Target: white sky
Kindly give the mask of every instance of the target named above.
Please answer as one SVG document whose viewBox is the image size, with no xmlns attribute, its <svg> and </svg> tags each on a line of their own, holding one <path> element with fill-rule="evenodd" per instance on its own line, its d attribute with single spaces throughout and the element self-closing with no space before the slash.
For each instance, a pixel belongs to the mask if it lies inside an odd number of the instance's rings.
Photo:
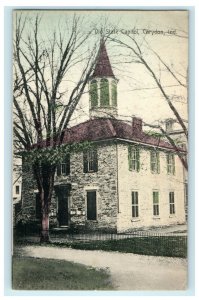
<svg viewBox="0 0 199 300">
<path fill-rule="evenodd" d="M 100 30 L 102 23 L 106 22 L 104 29 L 107 32 L 115 27 L 118 29 L 118 34 L 110 34 L 110 37 L 117 38 L 132 45 L 132 41 L 123 34 L 126 30 L 136 29 L 139 34 L 130 34 L 130 36 L 135 37 L 138 42 L 142 44 L 144 55 L 148 63 L 158 75 L 160 74 L 163 86 L 173 86 L 166 89 L 167 93 L 174 98 L 174 103 L 183 118 L 187 119 L 186 89 L 177 87 L 175 81 L 164 71 L 159 71 L 159 63 L 149 51 L 145 45 L 145 40 L 175 72 L 181 81 L 185 82 L 185 78 L 178 74 L 186 76 L 187 72 L 188 56 L 188 39 L 179 37 L 180 36 L 188 36 L 188 11 L 109 11 L 105 12 L 97 11 L 84 11 L 75 13 L 86 17 L 81 30 L 87 32 L 93 29 L 93 33 L 89 39 L 91 49 L 93 43 L 100 38 L 100 34 L 94 29 Z M 108 53 L 113 69 L 115 76 L 119 79 L 118 88 L 118 113 L 120 118 L 133 115 L 141 117 L 146 122 L 154 124 L 157 120 L 162 120 L 166 118 L 174 116 L 150 75 L 142 65 L 134 63 L 123 64 L 124 55 L 130 54 L 128 60 L 132 58 L 132 52 L 119 46 L 109 40 L 106 44 Z M 62 26 L 62 22 L 72 17 L 73 12 L 65 11 L 44 11 L 41 12 L 43 16 L 40 34 L 44 37 L 50 35 L 54 27 Z M 89 118 L 88 108 L 89 99 L 86 93 L 82 98 L 73 117 L 72 124 L 78 123 Z M 166 32 L 166 34 L 146 34 L 146 30 L 156 30 Z M 78 69 L 73 69 L 70 79 L 77 80 Z M 176 35 L 167 34 L 168 30 L 175 30 Z M 34 11 L 29 11 L 30 16 L 34 16 Z"/>
</svg>

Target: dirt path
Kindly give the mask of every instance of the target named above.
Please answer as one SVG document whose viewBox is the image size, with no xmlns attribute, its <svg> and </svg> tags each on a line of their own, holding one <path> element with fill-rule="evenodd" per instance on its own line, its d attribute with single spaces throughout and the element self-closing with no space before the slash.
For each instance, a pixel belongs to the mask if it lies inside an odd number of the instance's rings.
<svg viewBox="0 0 199 300">
<path fill-rule="evenodd" d="M 124 253 L 99 251 L 77 250 L 73 249 L 38 246 L 30 246 L 21 248 L 23 255 L 42 258 L 61 259 L 78 263 L 97 268 L 108 268 L 110 272 L 115 290 L 181 290 L 186 289 L 186 284 L 187 280 L 186 276 L 187 268 L 187 261 L 184 259 L 177 258 L 155 257 Z"/>
</svg>

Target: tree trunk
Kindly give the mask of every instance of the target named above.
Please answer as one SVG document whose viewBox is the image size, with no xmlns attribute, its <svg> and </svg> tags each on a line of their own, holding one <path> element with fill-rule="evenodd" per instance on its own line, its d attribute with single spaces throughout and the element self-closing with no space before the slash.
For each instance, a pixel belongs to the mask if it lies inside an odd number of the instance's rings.
<svg viewBox="0 0 199 300">
<path fill-rule="evenodd" d="M 41 231 L 40 242 L 43 243 L 48 242 L 50 241 L 49 228 L 49 213 L 47 208 L 47 212 L 45 208 L 44 209 L 43 211 L 42 209 L 42 217 L 41 224 L 42 226 Z"/>
<path fill-rule="evenodd" d="M 49 226 L 49 209 L 51 201 L 54 185 L 54 180 L 55 168 L 57 168 L 53 165 L 47 164 L 42 164 L 42 187 L 40 195 L 41 203 L 41 208 L 42 212 L 41 217 L 42 217 L 41 222 L 41 233 L 40 242 L 43 243 L 48 242 L 50 241 Z"/>
</svg>

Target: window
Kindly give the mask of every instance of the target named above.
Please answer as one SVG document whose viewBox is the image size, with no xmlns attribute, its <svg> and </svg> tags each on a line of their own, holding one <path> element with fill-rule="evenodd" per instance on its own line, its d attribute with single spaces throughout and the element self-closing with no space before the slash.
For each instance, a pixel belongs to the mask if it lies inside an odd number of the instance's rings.
<svg viewBox="0 0 199 300">
<path fill-rule="evenodd" d="M 175 159 L 174 154 L 172 154 L 168 153 L 167 156 L 167 173 L 169 174 L 173 174 L 174 176 L 175 172 Z"/>
<path fill-rule="evenodd" d="M 97 153 L 97 149 L 95 148 L 91 148 L 93 149 L 88 149 L 86 152 L 85 150 L 83 154 L 84 166 L 84 173 L 93 172 L 97 172 L 98 170 L 98 164 Z"/>
<path fill-rule="evenodd" d="M 90 91 L 91 107 L 92 108 L 98 106 L 98 89 L 97 82 L 98 81 L 94 80 L 91 82 Z"/>
<path fill-rule="evenodd" d="M 97 219 L 97 215 L 96 198 L 96 191 L 87 191 L 87 220 L 95 220 Z"/>
<path fill-rule="evenodd" d="M 159 192 L 157 191 L 153 191 L 153 215 L 155 216 L 159 216 Z"/>
<path fill-rule="evenodd" d="M 19 195 L 20 193 L 20 187 L 21 186 L 17 185 L 15 187 L 15 193 Z"/>
<path fill-rule="evenodd" d="M 169 192 L 169 200 L 170 210 L 170 214 L 175 214 L 175 205 L 174 192 Z"/>
<path fill-rule="evenodd" d="M 68 153 L 65 158 L 57 167 L 57 176 L 63 175 L 66 176 L 70 174 L 70 156 Z"/>
<path fill-rule="evenodd" d="M 155 151 L 151 151 L 151 172 L 154 173 L 159 173 L 160 171 L 159 155 L 159 152 Z"/>
<path fill-rule="evenodd" d="M 115 106 L 116 108 L 117 104 L 117 86 L 115 81 L 112 81 L 111 86 L 111 94 L 112 102 L 112 106 Z"/>
<path fill-rule="evenodd" d="M 128 149 L 128 154 L 129 168 L 130 172 L 131 170 L 139 172 L 140 168 L 140 155 L 139 148 L 135 146 L 129 146 Z"/>
<path fill-rule="evenodd" d="M 41 211 L 41 204 L 40 197 L 39 193 L 36 193 L 35 196 L 35 215 L 37 219 L 41 219 L 42 212 Z"/>
<path fill-rule="evenodd" d="M 138 202 L 138 193 L 137 191 L 133 191 L 132 194 L 132 217 L 135 218 L 139 217 L 139 213 Z"/>
<path fill-rule="evenodd" d="M 102 103 L 100 103 L 102 107 L 105 106 L 109 106 L 109 83 L 107 79 L 101 79 L 100 84 L 100 102 Z"/>
<path fill-rule="evenodd" d="M 167 120 L 166 123 L 166 132 L 170 132 L 173 131 L 173 125 L 174 121 L 171 119 L 169 120 Z"/>
</svg>

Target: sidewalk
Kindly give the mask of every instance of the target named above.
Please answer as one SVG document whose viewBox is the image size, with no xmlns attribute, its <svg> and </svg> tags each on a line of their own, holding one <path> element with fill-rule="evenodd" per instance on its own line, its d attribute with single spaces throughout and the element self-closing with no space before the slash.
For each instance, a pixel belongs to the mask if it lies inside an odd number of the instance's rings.
<svg viewBox="0 0 199 300">
<path fill-rule="evenodd" d="M 115 291 L 116 290 L 182 290 L 186 289 L 187 281 L 187 260 L 178 258 L 158 257 L 123 253 L 99 251 L 78 250 L 65 248 L 37 246 L 27 246 L 25 247 L 20 247 L 20 251 L 21 255 L 42 258 L 60 259 L 74 262 L 97 268 L 107 268 L 110 272 Z"/>
</svg>

